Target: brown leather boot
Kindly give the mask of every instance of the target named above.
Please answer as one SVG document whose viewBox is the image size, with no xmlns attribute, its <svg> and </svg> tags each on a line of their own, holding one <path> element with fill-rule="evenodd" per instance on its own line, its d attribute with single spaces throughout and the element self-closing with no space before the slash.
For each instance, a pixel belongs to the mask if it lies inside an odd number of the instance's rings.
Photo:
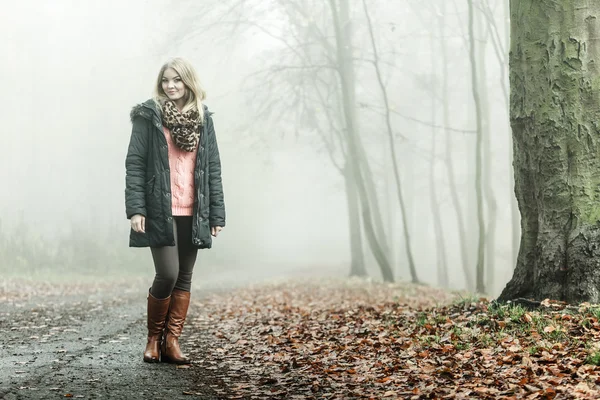
<svg viewBox="0 0 600 400">
<path fill-rule="evenodd" d="M 158 299 L 152 296 L 150 292 L 148 293 L 147 316 L 148 339 L 143 358 L 145 362 L 159 362 L 160 358 L 160 346 L 164 330 L 166 317 L 168 312 L 169 306 L 171 300 L 170 297 L 163 299 Z"/>
<path fill-rule="evenodd" d="M 178 341 L 184 326 L 190 301 L 190 292 L 175 289 L 172 293 L 169 311 L 167 317 L 164 336 L 161 351 L 161 361 L 178 364 L 189 364 L 190 360 L 181 352 Z"/>
</svg>

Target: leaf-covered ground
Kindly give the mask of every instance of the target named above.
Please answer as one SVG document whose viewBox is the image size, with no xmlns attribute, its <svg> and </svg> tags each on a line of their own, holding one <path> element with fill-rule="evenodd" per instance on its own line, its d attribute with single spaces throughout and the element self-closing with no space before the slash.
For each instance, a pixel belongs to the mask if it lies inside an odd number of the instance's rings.
<svg viewBox="0 0 600 400">
<path fill-rule="evenodd" d="M 598 343 L 600 308 L 585 304 L 575 308 L 546 301 L 534 312 L 519 306 L 499 306 L 482 299 L 462 297 L 431 288 L 404 284 L 391 285 L 355 280 L 292 283 L 287 282 L 243 288 L 227 293 L 210 295 L 195 301 L 191 317 L 186 344 L 191 349 L 208 346 L 206 359 L 198 360 L 197 368 L 215 369 L 225 367 L 231 375 L 229 389 L 221 392 L 223 398 L 340 399 L 364 398 L 441 399 L 600 399 L 600 352 Z M 214 342 L 199 341 L 207 332 L 214 337 Z"/>
</svg>

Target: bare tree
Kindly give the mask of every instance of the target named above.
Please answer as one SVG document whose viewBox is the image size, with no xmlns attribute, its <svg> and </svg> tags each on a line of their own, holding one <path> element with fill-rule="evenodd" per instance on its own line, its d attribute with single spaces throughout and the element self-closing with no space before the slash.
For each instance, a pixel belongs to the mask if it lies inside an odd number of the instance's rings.
<svg viewBox="0 0 600 400">
<path fill-rule="evenodd" d="M 338 5 L 329 2 L 329 11 L 308 7 L 298 1 L 269 0 L 268 4 L 254 1 L 234 0 L 223 6 L 227 13 L 217 18 L 219 26 L 231 26 L 231 32 L 257 31 L 273 39 L 282 45 L 268 62 L 269 67 L 249 77 L 249 82 L 255 82 L 254 87 L 261 87 L 261 91 L 253 90 L 255 99 L 258 91 L 264 97 L 258 112 L 263 118 L 275 117 L 278 121 L 285 120 L 303 122 L 290 124 L 294 126 L 302 126 L 314 113 L 314 106 L 306 98 L 314 99 L 322 86 L 333 88 L 340 106 L 338 111 L 329 109 L 325 116 L 331 126 L 339 127 L 339 142 L 328 141 L 325 147 L 329 153 L 334 148 L 340 160 L 337 168 L 346 183 L 351 232 L 350 237 L 352 256 L 351 273 L 364 273 L 363 252 L 355 247 L 361 237 L 356 230 L 361 225 L 356 223 L 356 212 L 360 212 L 366 239 L 386 281 L 393 281 L 394 277 L 389 260 L 383 221 L 378 203 L 376 187 L 368 158 L 360 137 L 356 113 L 354 61 L 352 54 L 352 33 L 348 15 L 348 3 L 343 1 Z M 251 20 L 253 15 L 283 18 L 289 24 L 272 26 Z M 323 138 L 322 129 L 329 129 L 321 126 L 319 135 Z M 357 198 L 360 207 L 355 207 Z"/>
<path fill-rule="evenodd" d="M 461 262 L 467 289 L 471 290 L 475 289 L 472 271 L 469 260 L 467 244 L 468 242 L 462 206 L 457 188 L 455 168 L 454 165 L 453 136 L 447 128 L 445 128 L 445 158 L 446 170 L 449 186 L 451 200 L 456 216 Z M 438 26 L 440 31 L 441 49 L 442 81 L 443 121 L 443 127 L 450 127 L 450 96 L 448 88 L 449 77 L 448 68 L 449 62 L 446 38 L 447 35 L 446 30 L 447 21 L 446 20 L 447 4 L 445 0 L 442 3 L 442 10 L 438 18 Z"/>
<path fill-rule="evenodd" d="M 508 66 L 508 53 L 507 49 L 509 42 L 510 23 L 509 6 L 509 1 L 503 1 L 503 16 L 505 23 L 502 29 L 504 29 L 504 35 L 502 36 L 495 18 L 495 14 L 489 2 L 485 1 L 481 3 L 481 10 L 487 21 L 491 36 L 490 36 L 496 58 L 500 67 L 500 81 L 504 102 L 508 113 L 510 100 L 508 90 L 508 82 L 507 78 Z M 520 217 L 516 197 L 514 194 L 513 163 L 514 159 L 512 150 L 513 146 L 511 127 L 509 125 L 507 129 L 509 133 L 509 150 L 508 165 L 511 176 L 508 181 L 509 185 L 511 216 L 511 234 L 512 238 L 511 249 L 513 268 L 516 264 L 519 246 L 520 232 Z"/>
<path fill-rule="evenodd" d="M 477 48 L 477 61 L 479 74 L 478 81 L 479 96 L 481 107 L 482 132 L 483 140 L 482 148 L 483 154 L 483 183 L 485 200 L 487 207 L 487 212 L 485 238 L 486 255 L 485 282 L 485 286 L 487 290 L 491 290 L 494 283 L 495 270 L 497 211 L 498 207 L 493 186 L 493 154 L 492 149 L 488 87 L 488 81 L 486 57 L 486 49 L 490 32 L 485 20 L 485 15 L 481 12 L 476 13 L 477 30 L 481 34 L 477 41 L 479 45 Z"/>
<path fill-rule="evenodd" d="M 485 293 L 484 268 L 485 238 L 484 199 L 484 191 L 482 175 L 483 173 L 482 152 L 483 148 L 483 132 L 481 103 L 478 82 L 478 72 L 476 54 L 476 50 L 474 26 L 475 22 L 473 0 L 467 0 L 469 12 L 469 57 L 471 66 L 472 88 L 473 99 L 475 104 L 477 134 L 476 149 L 476 161 L 475 165 L 476 171 L 476 176 L 475 183 L 477 203 L 478 238 L 477 253 L 476 276 L 476 290 L 481 293 Z"/>
<path fill-rule="evenodd" d="M 358 125 L 356 120 L 355 81 L 351 42 L 343 28 L 343 24 L 348 18 L 348 0 L 340 0 L 339 9 L 335 0 L 328 1 L 332 17 L 336 44 L 336 55 L 337 71 L 341 88 L 348 147 L 351 160 L 357 160 L 350 163 L 362 206 L 363 220 L 366 235 L 374 256 L 379 264 L 384 280 L 393 282 L 393 273 L 387 256 L 376 235 L 365 181 L 373 181 L 364 172 L 369 161 L 364 154 L 357 131 Z"/>
<path fill-rule="evenodd" d="M 437 273 L 438 271 L 438 284 L 445 288 L 449 286 L 447 262 L 446 245 L 444 235 L 444 231 L 441 218 L 440 207 L 438 200 L 437 182 L 435 181 L 436 173 L 437 147 L 438 141 L 437 132 L 437 128 L 432 127 L 431 132 L 431 152 L 432 156 L 430 160 L 429 186 L 430 188 L 430 206 L 434 224 L 434 232 L 436 239 Z M 430 35 L 429 39 L 430 43 L 431 69 L 430 77 L 431 101 L 431 120 L 434 125 L 437 121 L 437 110 L 436 71 L 437 61 L 436 39 L 433 30 L 430 30 Z M 446 99 L 441 100 L 446 102 Z"/>
<path fill-rule="evenodd" d="M 362 0 L 363 8 L 366 17 L 369 35 L 373 52 L 373 64 L 376 74 L 384 105 L 385 118 L 388 140 L 397 192 L 398 201 L 402 215 L 405 244 L 411 277 L 413 282 L 419 282 L 412 253 L 406 208 L 402 191 L 402 187 L 397 159 L 396 146 L 394 134 L 391 121 L 391 115 L 387 90 L 384 83 L 380 67 L 380 61 L 374 34 L 370 15 L 365 0 Z M 346 1 L 342 0 L 342 3 Z"/>
<path fill-rule="evenodd" d="M 314 74 L 313 85 L 319 107 L 327 116 L 325 119 L 328 126 L 317 128 L 318 134 L 323 141 L 332 164 L 344 178 L 348 211 L 349 225 L 350 250 L 351 254 L 350 276 L 367 276 L 365 265 L 361 221 L 360 201 L 349 164 L 344 142 L 343 133 L 336 125 L 336 121 L 340 121 L 342 109 L 338 90 L 332 90 L 331 85 L 326 85 Z M 337 160 L 336 149 L 341 149 L 343 166 Z M 308 110 L 312 109 L 308 101 L 308 96 L 304 96 L 304 108 Z M 319 123 L 319 120 L 313 113 L 309 120 Z"/>
</svg>

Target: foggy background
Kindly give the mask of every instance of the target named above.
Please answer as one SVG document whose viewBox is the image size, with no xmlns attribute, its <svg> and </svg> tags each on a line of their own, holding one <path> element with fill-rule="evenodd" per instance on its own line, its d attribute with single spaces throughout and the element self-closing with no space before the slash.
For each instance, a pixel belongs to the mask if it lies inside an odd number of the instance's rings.
<svg viewBox="0 0 600 400">
<path fill-rule="evenodd" d="M 151 97 L 158 70 L 169 57 L 182 56 L 193 63 L 209 96 L 205 102 L 212 112 L 221 154 L 227 225 L 210 250 L 200 251 L 193 281 L 249 281 L 273 276 L 322 275 L 347 276 L 350 270 L 349 220 L 344 180 L 332 161 L 341 162 L 339 148 L 330 153 L 324 139 L 332 134 L 306 76 L 318 72 L 304 69 L 293 55 L 303 42 L 317 65 L 333 54 L 319 45 L 315 31 L 335 45 L 326 1 L 309 0 L 227 1 L 122 1 L 84 2 L 71 0 L 3 2 L 0 13 L 1 71 L 5 95 L 0 98 L 3 121 L 0 167 L 2 186 L 0 224 L 0 276 L 59 277 L 116 277 L 126 273 L 151 279 L 154 272 L 149 249 L 128 249 L 129 224 L 124 207 L 125 157 L 131 131 L 130 108 Z M 477 251 L 477 229 L 475 183 L 475 107 L 472 93 L 467 1 L 433 0 L 367 1 L 389 100 L 399 168 L 416 268 L 420 281 L 437 286 L 438 263 L 446 260 L 450 289 L 465 288 L 455 207 L 451 200 L 448 165 L 451 161 L 467 234 L 468 266 L 474 276 Z M 495 246 L 485 261 L 494 263 L 487 293 L 496 296 L 512 275 L 514 261 L 510 137 L 507 109 L 507 78 L 508 18 L 505 1 L 476 2 L 474 13 L 478 69 L 478 89 L 486 102 L 484 125 L 489 151 L 484 156 L 497 209 L 495 216 L 489 216 L 490 202 L 486 201 L 486 222 L 495 221 Z M 382 97 L 371 61 L 373 53 L 361 0 L 350 2 L 359 133 L 373 171 L 379 204 L 391 250 L 395 280 L 410 280 L 386 130 Z M 372 279 L 381 280 L 381 274 L 363 238 L 367 270 Z M 440 214 L 445 251 L 441 251 L 432 212 L 432 195 Z M 323 74 L 322 88 L 336 91 L 339 83 L 334 74 Z M 447 70 L 448 96 L 442 95 L 444 64 Z M 453 146 L 450 160 L 446 152 L 449 137 Z M 444 45 L 449 59 L 444 63 L 441 56 Z M 444 103 L 449 113 L 444 122 Z"/>
</svg>

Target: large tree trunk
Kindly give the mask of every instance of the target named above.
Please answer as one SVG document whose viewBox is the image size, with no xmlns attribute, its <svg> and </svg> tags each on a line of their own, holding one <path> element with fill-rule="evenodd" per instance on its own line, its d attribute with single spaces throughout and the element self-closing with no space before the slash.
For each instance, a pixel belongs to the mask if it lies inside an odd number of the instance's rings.
<svg viewBox="0 0 600 400">
<path fill-rule="evenodd" d="M 513 277 L 500 296 L 500 300 L 522 297 L 540 300 L 548 298 L 575 303 L 586 301 L 600 303 L 600 232 L 598 222 L 600 218 L 600 146 L 599 142 L 600 100 L 600 40 L 600 3 L 584 0 L 561 1 L 511 0 L 511 48 L 510 65 L 511 107 L 510 111 L 514 143 L 516 193 L 522 217 L 522 237 L 517 266 Z"/>
<path fill-rule="evenodd" d="M 346 190 L 346 195 L 348 203 L 348 210 L 350 238 L 351 261 L 350 276 L 358 276 L 362 277 L 367 276 L 365 265 L 362 240 L 362 234 L 360 220 L 360 206 L 356 186 L 353 181 L 352 173 L 349 167 L 347 165 L 344 169 L 344 178 Z"/>
</svg>

